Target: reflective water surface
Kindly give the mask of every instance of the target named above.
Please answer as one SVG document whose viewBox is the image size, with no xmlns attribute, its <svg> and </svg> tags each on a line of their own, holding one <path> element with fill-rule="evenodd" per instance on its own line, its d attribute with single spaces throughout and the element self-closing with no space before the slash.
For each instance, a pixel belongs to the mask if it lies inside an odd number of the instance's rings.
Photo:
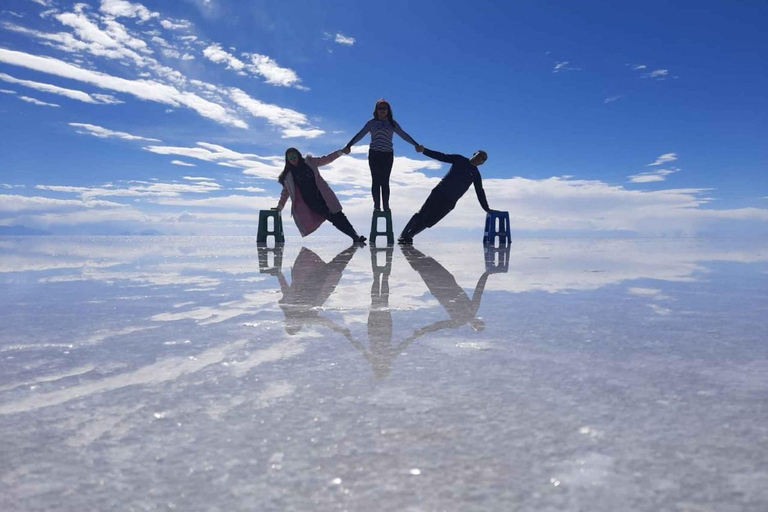
<svg viewBox="0 0 768 512">
<path fill-rule="evenodd" d="M 284 248 L 256 247 L 254 238 L 178 237 L 96 238 L 0 237 L 0 462 L 0 510 L 212 510 L 540 511 L 583 510 L 765 511 L 768 507 L 768 247 L 767 241 L 675 239 L 592 240 L 588 239 L 516 240 L 509 249 L 486 249 L 477 241 L 427 242 L 410 247 L 347 247 L 341 238 L 289 239 Z"/>
</svg>

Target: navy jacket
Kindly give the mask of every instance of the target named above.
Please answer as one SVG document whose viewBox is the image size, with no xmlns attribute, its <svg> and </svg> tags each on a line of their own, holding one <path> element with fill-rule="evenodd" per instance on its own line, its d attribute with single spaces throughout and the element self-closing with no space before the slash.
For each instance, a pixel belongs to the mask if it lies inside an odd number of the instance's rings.
<svg viewBox="0 0 768 512">
<path fill-rule="evenodd" d="M 438 193 L 443 196 L 454 205 L 464 194 L 472 183 L 474 185 L 478 200 L 481 206 L 486 212 L 490 211 L 482 183 L 482 179 L 479 171 L 477 167 L 471 164 L 469 159 L 461 155 L 456 154 L 448 155 L 425 148 L 423 154 L 432 158 L 443 162 L 452 164 L 450 169 L 433 191 L 433 193 Z"/>
</svg>

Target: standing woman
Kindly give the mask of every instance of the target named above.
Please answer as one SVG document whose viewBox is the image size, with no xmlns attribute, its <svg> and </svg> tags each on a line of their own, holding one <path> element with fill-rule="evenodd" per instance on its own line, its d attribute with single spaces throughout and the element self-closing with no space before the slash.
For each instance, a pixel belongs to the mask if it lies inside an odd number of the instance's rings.
<svg viewBox="0 0 768 512">
<path fill-rule="evenodd" d="M 319 173 L 318 167 L 329 164 L 338 158 L 342 153 L 341 149 L 325 156 L 315 157 L 308 155 L 305 159 L 296 148 L 289 148 L 285 154 L 285 166 L 278 179 L 283 188 L 279 202 L 276 209 L 282 211 L 288 198 L 292 201 L 291 210 L 292 216 L 302 237 L 309 235 L 317 229 L 325 220 L 329 220 L 335 227 L 345 234 L 351 237 L 354 243 L 364 243 L 367 239 L 363 236 L 359 236 L 343 212 L 339 200 Z"/>
<path fill-rule="evenodd" d="M 382 200 L 385 212 L 390 210 L 389 203 L 390 191 L 389 180 L 393 164 L 393 133 L 397 133 L 401 138 L 415 147 L 419 146 L 400 126 L 393 118 L 391 107 L 385 100 L 381 99 L 376 102 L 375 109 L 373 113 L 373 119 L 369 120 L 365 125 L 349 142 L 342 151 L 347 154 L 351 151 L 351 147 L 359 141 L 369 132 L 371 133 L 371 140 L 368 157 L 372 180 L 372 186 L 371 190 L 374 204 L 374 210 L 380 210 Z"/>
</svg>

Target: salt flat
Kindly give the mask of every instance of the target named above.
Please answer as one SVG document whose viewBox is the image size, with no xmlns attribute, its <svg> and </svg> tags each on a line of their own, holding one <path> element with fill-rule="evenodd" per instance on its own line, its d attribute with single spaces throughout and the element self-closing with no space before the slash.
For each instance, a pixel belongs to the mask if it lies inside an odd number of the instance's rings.
<svg viewBox="0 0 768 512">
<path fill-rule="evenodd" d="M 506 249 L 485 250 L 477 239 L 442 242 L 427 238 L 412 248 L 348 247 L 342 238 L 289 238 L 283 248 L 259 248 L 247 237 L 0 237 L 0 308 L 0 509 L 4 511 L 71 510 L 432 510 L 762 511 L 768 508 L 768 326 L 768 243 L 754 240 L 659 239 L 520 239 Z"/>
</svg>

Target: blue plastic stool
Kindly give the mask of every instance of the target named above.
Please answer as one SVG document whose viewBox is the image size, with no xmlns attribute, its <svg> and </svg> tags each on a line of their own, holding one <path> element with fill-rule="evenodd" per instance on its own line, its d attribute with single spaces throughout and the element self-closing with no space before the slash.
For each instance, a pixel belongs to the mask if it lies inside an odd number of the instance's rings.
<svg viewBox="0 0 768 512">
<path fill-rule="evenodd" d="M 497 236 L 499 240 L 499 243 L 505 245 L 511 243 L 511 237 L 509 219 L 509 213 L 506 211 L 495 211 L 487 213 L 483 240 L 483 244 L 495 245 Z"/>
<path fill-rule="evenodd" d="M 281 216 L 279 211 L 275 210 L 260 210 L 257 237 L 257 243 L 266 243 L 268 236 L 274 236 L 276 244 L 285 242 L 284 237 Z M 268 230 L 268 220 L 271 216 L 274 220 L 273 230 Z"/>
<path fill-rule="evenodd" d="M 372 218 L 371 230 L 369 239 L 371 245 L 376 245 L 376 236 L 387 236 L 387 245 L 393 245 L 394 241 L 393 226 L 392 222 L 391 211 L 378 211 L 374 210 Z M 378 218 L 382 218 L 386 219 L 386 231 L 378 231 Z"/>
</svg>

